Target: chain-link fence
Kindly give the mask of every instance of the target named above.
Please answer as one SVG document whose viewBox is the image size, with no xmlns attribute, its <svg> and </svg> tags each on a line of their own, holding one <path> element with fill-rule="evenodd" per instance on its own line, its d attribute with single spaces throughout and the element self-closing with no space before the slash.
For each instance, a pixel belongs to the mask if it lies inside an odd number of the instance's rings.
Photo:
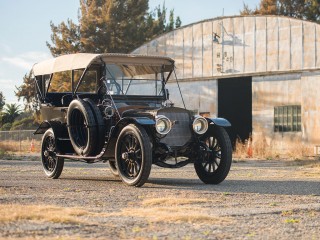
<svg viewBox="0 0 320 240">
<path fill-rule="evenodd" d="M 12 131 L 0 131 L 0 149 L 4 151 L 13 152 L 27 153 L 30 152 L 39 152 L 40 150 L 40 146 L 42 135 L 40 134 L 34 135 L 32 134 L 36 131 L 34 130 L 16 130 Z"/>
</svg>

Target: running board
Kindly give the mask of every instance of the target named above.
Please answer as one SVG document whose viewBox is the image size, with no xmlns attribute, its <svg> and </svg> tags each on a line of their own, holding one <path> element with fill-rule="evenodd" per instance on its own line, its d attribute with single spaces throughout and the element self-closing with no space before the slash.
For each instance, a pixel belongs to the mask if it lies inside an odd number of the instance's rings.
<svg viewBox="0 0 320 240">
<path fill-rule="evenodd" d="M 60 154 L 56 154 L 57 157 L 68 159 L 77 160 L 91 161 L 98 160 L 103 160 L 101 159 L 104 154 L 105 150 L 103 148 L 103 150 L 99 155 L 95 156 L 82 156 L 76 155 Z"/>
</svg>

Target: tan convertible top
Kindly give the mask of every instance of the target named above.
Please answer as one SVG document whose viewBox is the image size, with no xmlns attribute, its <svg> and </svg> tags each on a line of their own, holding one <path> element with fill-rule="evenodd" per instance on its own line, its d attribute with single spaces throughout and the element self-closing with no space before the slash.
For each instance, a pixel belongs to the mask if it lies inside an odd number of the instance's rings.
<svg viewBox="0 0 320 240">
<path fill-rule="evenodd" d="M 42 75 L 51 74 L 51 73 L 85 68 L 95 63 L 100 63 L 105 62 L 106 64 L 110 63 L 121 64 L 138 64 L 155 66 L 159 66 L 166 65 L 166 70 L 174 68 L 173 67 L 174 60 L 168 57 L 152 56 L 141 55 L 123 54 L 106 53 L 102 54 L 82 53 L 72 54 L 64 55 L 37 63 L 33 67 L 33 72 L 35 76 Z"/>
</svg>

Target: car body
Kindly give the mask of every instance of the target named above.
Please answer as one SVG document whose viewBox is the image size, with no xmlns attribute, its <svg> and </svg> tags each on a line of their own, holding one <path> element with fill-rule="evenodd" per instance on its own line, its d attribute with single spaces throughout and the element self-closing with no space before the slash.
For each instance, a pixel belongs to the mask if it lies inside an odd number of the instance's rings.
<svg viewBox="0 0 320 240">
<path fill-rule="evenodd" d="M 207 118 L 200 116 L 193 116 L 191 112 L 184 107 L 176 107 L 169 99 L 169 94 L 166 84 L 174 78 L 175 72 L 174 60 L 167 57 L 119 54 L 100 54 L 79 53 L 60 56 L 35 64 L 33 70 L 37 95 L 43 120 L 35 134 L 43 134 L 41 152 L 42 163 L 46 175 L 51 178 L 58 178 L 62 171 L 65 159 L 70 159 L 93 163 L 99 161 L 109 162 L 109 166 L 113 174 L 120 177 L 126 184 L 134 186 L 142 186 L 148 179 L 152 164 L 168 168 L 179 168 L 192 162 L 199 177 L 205 183 L 217 184 L 224 180 L 230 169 L 232 158 L 232 150 L 230 140 L 224 128 L 231 125 L 227 120 L 219 118 Z"/>
</svg>

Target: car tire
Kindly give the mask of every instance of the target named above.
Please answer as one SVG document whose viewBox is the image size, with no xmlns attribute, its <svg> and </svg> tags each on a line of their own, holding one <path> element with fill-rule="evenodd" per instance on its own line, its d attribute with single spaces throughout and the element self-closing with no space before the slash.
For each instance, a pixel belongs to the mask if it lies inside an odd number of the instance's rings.
<svg viewBox="0 0 320 240">
<path fill-rule="evenodd" d="M 84 156 L 90 156 L 95 155 L 97 148 L 98 141 L 97 136 L 98 135 L 96 125 L 94 114 L 90 107 L 88 103 L 80 99 L 75 99 L 70 103 L 67 114 L 67 123 L 70 140 L 75 152 L 79 155 Z"/>
<path fill-rule="evenodd" d="M 64 165 L 64 158 L 57 157 L 56 154 L 57 154 L 56 139 L 53 131 L 50 127 L 44 134 L 42 138 L 41 145 L 41 157 L 43 169 L 45 173 L 48 178 L 57 179 L 61 175 Z"/>
<path fill-rule="evenodd" d="M 105 136 L 106 128 L 103 117 L 99 109 L 95 103 L 94 102 L 94 101 L 88 98 L 84 98 L 86 99 L 83 99 L 89 106 L 93 114 L 95 121 L 96 128 L 97 134 L 97 145 L 95 150 L 96 151 L 92 153 L 95 155 L 98 155 L 101 151 L 105 144 Z"/>
<path fill-rule="evenodd" d="M 119 175 L 123 182 L 131 186 L 141 187 L 147 180 L 150 174 L 152 162 L 152 150 L 150 140 L 144 128 L 133 124 L 130 124 L 122 129 L 117 140 L 116 145 L 116 167 L 118 170 Z"/>
<path fill-rule="evenodd" d="M 218 126 L 214 126 L 210 133 L 203 136 L 200 140 L 200 144 L 198 158 L 194 163 L 195 170 L 200 180 L 207 184 L 218 184 L 222 182 L 227 176 L 229 172 L 231 166 L 232 160 L 232 148 L 230 140 L 228 135 L 225 129 Z"/>
<path fill-rule="evenodd" d="M 110 172 L 114 175 L 112 176 L 119 177 L 119 175 L 118 170 L 116 166 L 116 162 L 114 161 L 108 161 L 109 168 Z"/>
</svg>

